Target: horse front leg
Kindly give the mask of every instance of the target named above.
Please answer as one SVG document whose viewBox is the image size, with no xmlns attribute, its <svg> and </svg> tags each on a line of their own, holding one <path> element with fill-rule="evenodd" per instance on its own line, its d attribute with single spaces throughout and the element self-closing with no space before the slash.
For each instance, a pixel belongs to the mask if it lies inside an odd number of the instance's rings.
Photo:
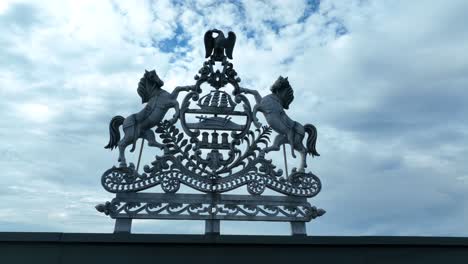
<svg viewBox="0 0 468 264">
<path fill-rule="evenodd" d="M 278 134 L 275 138 L 273 144 L 269 147 L 263 149 L 260 153 L 260 155 L 264 156 L 265 154 L 271 151 L 276 151 L 280 150 L 280 146 L 286 142 L 287 142 L 287 138 L 286 136 L 282 134 Z"/>
<path fill-rule="evenodd" d="M 239 89 L 239 93 L 244 93 L 253 95 L 255 99 L 257 104 L 259 104 L 262 100 L 262 98 L 258 91 L 254 90 L 241 87 Z"/>
<path fill-rule="evenodd" d="M 260 106 L 257 104 L 256 104 L 253 109 L 252 116 L 252 120 L 254 124 L 257 128 L 260 128 L 262 125 L 259 121 L 257 117 L 257 112 L 260 111 L 261 111 Z"/>
<path fill-rule="evenodd" d="M 172 107 L 174 107 L 175 112 L 172 119 L 170 120 L 169 121 L 170 125 L 172 125 L 176 123 L 180 115 L 180 109 L 178 101 L 174 100 L 174 104 L 173 102 Z"/>
<path fill-rule="evenodd" d="M 183 91 L 187 92 L 190 91 L 195 91 L 196 89 L 196 85 L 190 85 L 188 86 L 179 86 L 175 87 L 174 91 L 171 94 L 171 98 L 176 99 L 177 99 L 179 93 Z"/>
<path fill-rule="evenodd" d="M 144 132 L 143 137 L 145 139 L 148 141 L 148 146 L 155 147 L 160 148 L 158 149 L 163 149 L 166 154 L 167 150 L 167 146 L 163 144 L 159 143 L 156 141 L 154 132 L 150 129 L 149 129 Z"/>
</svg>

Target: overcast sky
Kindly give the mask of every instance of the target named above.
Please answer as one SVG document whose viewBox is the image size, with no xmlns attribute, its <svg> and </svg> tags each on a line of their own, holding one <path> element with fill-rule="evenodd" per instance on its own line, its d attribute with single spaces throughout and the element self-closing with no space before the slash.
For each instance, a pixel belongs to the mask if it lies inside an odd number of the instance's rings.
<svg viewBox="0 0 468 264">
<path fill-rule="evenodd" d="M 108 122 L 116 114 L 127 116 L 143 108 L 136 91 L 138 81 L 145 69 L 155 69 L 165 82 L 166 89 L 194 83 L 193 77 L 203 63 L 203 33 L 209 29 L 233 30 L 237 35 L 233 62 L 244 86 L 268 94 L 270 85 L 279 75 L 288 76 L 296 96 L 287 113 L 301 123 L 314 123 L 319 132 L 317 147 L 321 157 L 308 160 L 310 169 L 322 179 L 323 191 L 309 202 L 327 210 L 327 214 L 307 225 L 309 235 L 391 235 L 468 236 L 468 28 L 468 0 L 435 1 L 295 1 L 186 1 L 20 1 L 0 0 L 0 231 L 113 232 L 113 221 L 95 211 L 94 205 L 113 198 L 100 185 L 101 174 L 116 163 L 117 153 L 103 149 L 108 140 Z M 204 222 L 135 221 L 134 232 L 169 233 L 203 233 Z M 250 223 L 231 222 L 222 224 L 222 234 L 289 234 L 288 223 Z M 149 162 L 155 153 L 145 148 L 144 160 Z M 290 159 L 292 166 L 299 161 Z"/>
</svg>

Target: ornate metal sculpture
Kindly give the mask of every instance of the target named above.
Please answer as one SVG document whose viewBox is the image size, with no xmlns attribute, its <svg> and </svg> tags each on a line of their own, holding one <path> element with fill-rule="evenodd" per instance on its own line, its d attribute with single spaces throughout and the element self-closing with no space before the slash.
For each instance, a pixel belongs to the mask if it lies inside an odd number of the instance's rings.
<svg viewBox="0 0 468 264">
<path fill-rule="evenodd" d="M 294 233 L 305 233 L 304 222 L 321 215 L 326 211 L 311 206 L 306 199 L 319 193 L 321 186 L 319 178 L 310 172 L 306 172 L 306 154 L 319 155 L 315 148 L 317 132 L 313 124 L 302 125 L 290 119 L 285 113 L 294 97 L 292 88 L 287 79 L 280 76 L 271 89 L 272 93 L 262 98 L 257 91 L 239 87 L 240 78 L 227 58 L 231 58 L 236 37 L 232 31 L 226 39 L 221 31 L 214 29 L 205 33 L 206 61 L 195 77 L 196 83 L 191 86 L 176 87 L 171 94 L 161 88 L 164 84 L 154 71 L 146 71 L 138 86 L 138 93 L 146 105 L 143 110 L 126 118 L 115 116 L 110 123 L 110 139 L 107 148 L 119 147 L 119 166 L 108 169 L 102 176 L 102 185 L 107 191 L 118 194 L 114 200 L 97 206 L 97 210 L 117 219 L 153 218 L 162 219 L 207 219 L 207 228 L 216 233 L 212 226 L 222 220 L 246 220 L 291 221 Z M 133 143 L 132 152 L 138 138 L 146 139 L 149 145 L 163 150 L 150 165 L 145 166 L 141 174 L 132 162 L 127 166 L 124 153 L 127 146 Z M 284 177 L 282 169 L 278 169 L 270 160 L 265 158 L 266 153 L 279 149 L 281 144 L 290 144 L 293 157 L 295 149 L 301 153 L 301 167 L 292 169 L 290 177 Z M 182 184 L 207 194 L 176 194 Z M 244 185 L 250 195 L 221 195 Z M 165 194 L 134 193 L 153 187 L 159 184 Z M 260 196 L 267 188 L 288 196 Z M 261 126 L 256 116 L 257 111 L 264 114 L 268 126 Z M 162 120 L 170 108 L 175 108 L 175 114 L 171 120 Z M 269 146 L 272 131 L 278 132 L 273 144 Z M 125 135 L 121 141 L 118 127 L 122 124 Z M 255 97 L 256 104 L 252 109 L 248 95 Z M 186 92 L 179 107 L 178 96 L 181 91 Z M 305 147 L 302 142 L 306 131 L 309 135 Z M 205 82 L 211 86 L 211 91 L 201 87 Z M 216 62 L 221 62 L 222 69 L 215 70 Z M 155 140 L 154 131 L 162 141 Z M 258 128 L 251 130 L 252 122 Z"/>
<path fill-rule="evenodd" d="M 233 32 L 228 32 L 228 38 L 225 37 L 222 31 L 215 29 L 206 32 L 204 37 L 205 49 L 206 53 L 205 58 L 212 56 L 215 61 L 223 61 L 225 51 L 226 51 L 226 55 L 229 59 L 233 59 L 232 57 L 233 49 L 235 44 L 236 36 Z M 217 34 L 216 37 L 212 35 Z"/>
<path fill-rule="evenodd" d="M 278 134 L 274 140 L 273 145 L 264 149 L 262 154 L 266 153 L 273 150 L 279 150 L 281 145 L 286 143 L 291 145 L 291 152 L 293 157 L 296 158 L 294 150 L 298 150 L 301 155 L 301 165 L 298 171 L 303 172 L 307 166 L 306 161 L 306 154 L 310 154 L 313 156 L 320 156 L 316 150 L 317 129 L 311 124 L 302 125 L 288 117 L 283 109 L 289 109 L 289 104 L 294 100 L 293 90 L 289 83 L 288 78 L 283 78 L 281 75 L 271 87 L 272 94 L 262 98 L 257 91 L 241 88 L 242 92 L 250 93 L 254 95 L 257 103 L 254 107 L 253 112 L 254 117 L 253 122 L 257 128 L 262 127 L 256 116 L 257 110 L 263 113 L 269 126 Z M 305 147 L 302 142 L 306 132 L 308 133 L 307 145 Z"/>
<path fill-rule="evenodd" d="M 165 146 L 156 141 L 154 133 L 151 129 L 162 121 L 165 115 L 170 108 L 175 108 L 175 113 L 173 117 L 169 122 L 172 124 L 176 122 L 180 112 L 177 97 L 180 92 L 189 90 L 193 87 L 188 86 L 184 87 L 176 87 L 171 94 L 161 88 L 164 84 L 154 70 L 149 72 L 145 70 L 145 73 L 139 82 L 137 91 L 141 98 L 143 103 L 147 103 L 143 110 L 126 118 L 120 116 L 116 116 L 111 120 L 109 125 L 110 135 L 109 143 L 104 147 L 112 149 L 118 146 L 119 150 L 119 160 L 121 168 L 126 166 L 125 150 L 128 145 L 133 144 L 131 152 L 135 151 L 135 145 L 138 138 L 143 138 L 147 140 L 149 146 L 164 148 Z M 121 141 L 119 129 L 121 125 L 125 134 Z"/>
</svg>

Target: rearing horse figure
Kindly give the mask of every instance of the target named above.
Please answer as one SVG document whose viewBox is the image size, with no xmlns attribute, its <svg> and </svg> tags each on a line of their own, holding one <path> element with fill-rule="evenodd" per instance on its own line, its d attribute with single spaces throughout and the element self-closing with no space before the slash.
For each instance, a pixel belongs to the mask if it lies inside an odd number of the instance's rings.
<svg viewBox="0 0 468 264">
<path fill-rule="evenodd" d="M 281 145 L 286 143 L 290 144 L 291 148 L 292 156 L 296 157 L 294 150 L 300 151 L 301 157 L 301 163 L 299 171 L 303 173 L 307 166 L 306 159 L 306 154 L 310 154 L 313 156 L 321 156 L 316 150 L 317 130 L 312 124 L 308 124 L 302 125 L 288 117 L 284 110 L 289 108 L 289 104 L 294 100 L 293 90 L 289 83 L 288 79 L 280 76 L 271 88 L 271 94 L 262 98 L 257 91 L 244 88 L 240 88 L 240 92 L 250 93 L 255 96 L 256 104 L 253 109 L 253 120 L 254 124 L 258 129 L 261 125 L 256 116 L 257 112 L 262 112 L 269 126 L 278 134 L 274 140 L 272 146 L 265 148 L 261 154 L 279 150 Z M 308 134 L 306 145 L 305 147 L 302 142 L 305 136 L 306 131 Z"/>
<path fill-rule="evenodd" d="M 131 115 L 126 118 L 119 116 L 113 117 L 109 124 L 110 138 L 109 143 L 104 147 L 110 149 L 119 148 L 119 160 L 121 168 L 126 166 L 125 150 L 128 145 L 133 144 L 131 152 L 135 150 L 136 141 L 140 138 L 146 139 L 149 146 L 157 147 L 162 149 L 166 147 L 162 144 L 157 142 L 152 128 L 160 124 L 169 109 L 174 107 L 175 113 L 170 121 L 173 125 L 178 119 L 180 110 L 177 98 L 179 92 L 192 90 L 193 86 L 176 87 L 172 93 L 170 93 L 161 88 L 164 84 L 154 70 L 148 72 L 146 70 L 139 82 L 137 91 L 142 100 L 142 103 L 147 103 L 143 110 L 137 113 Z M 120 139 L 119 127 L 123 126 L 124 137 Z"/>
</svg>

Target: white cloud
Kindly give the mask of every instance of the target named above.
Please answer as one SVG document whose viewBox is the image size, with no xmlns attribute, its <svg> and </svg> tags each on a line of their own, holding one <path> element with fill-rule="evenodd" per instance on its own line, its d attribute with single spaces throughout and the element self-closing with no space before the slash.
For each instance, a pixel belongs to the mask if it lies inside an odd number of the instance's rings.
<svg viewBox="0 0 468 264">
<path fill-rule="evenodd" d="M 170 91 L 174 86 L 193 83 L 193 77 L 203 63 L 203 33 L 214 27 L 237 32 L 233 63 L 242 80 L 241 84 L 267 95 L 269 86 L 280 75 L 288 76 L 295 90 L 296 98 L 287 114 L 302 123 L 314 123 L 319 129 L 318 150 L 323 156 L 309 161 L 311 170 L 322 178 L 324 191 L 311 201 L 329 212 L 308 227 L 316 235 L 467 235 L 466 195 L 468 188 L 463 182 L 468 169 L 464 160 L 468 140 L 466 116 L 468 58 L 465 51 L 468 35 L 464 28 L 468 6 L 466 1 L 431 1 L 425 4 L 405 1 L 321 1 L 319 9 L 301 22 L 307 8 L 305 1 L 249 1 L 234 4 L 211 1 L 143 1 L 136 3 L 125 1 L 47 1 L 39 3 L 0 1 L 0 110 L 4 113 L 0 131 L 0 152 L 4 154 L 0 162 L 6 169 L 1 193 L 3 201 L 0 212 L 20 229 L 37 227 L 46 230 L 73 231 L 112 231 L 112 221 L 94 211 L 94 203 L 111 198 L 99 185 L 100 173 L 115 163 L 116 153 L 102 149 L 107 140 L 107 122 L 115 114 L 129 115 L 142 107 L 136 92 L 137 83 L 145 69 L 156 69 Z M 177 226 L 165 222 L 152 227 L 145 223 L 138 226 L 141 232 L 174 228 L 175 232 L 197 232 L 200 222 Z M 167 53 L 160 49 L 161 40 L 168 44 L 188 42 Z M 347 35 L 337 37 L 336 30 L 347 30 Z M 234 224 L 225 229 L 236 233 Z M 21 209 L 27 214 L 20 214 L 11 208 Z M 177 26 L 184 31 L 176 36 Z"/>
<path fill-rule="evenodd" d="M 22 104 L 17 106 L 18 116 L 26 119 L 30 122 L 34 123 L 36 122 L 41 123 L 45 123 L 49 121 L 53 118 L 56 113 L 53 112 L 47 105 L 34 103 L 25 103 L 27 104 Z"/>
</svg>

